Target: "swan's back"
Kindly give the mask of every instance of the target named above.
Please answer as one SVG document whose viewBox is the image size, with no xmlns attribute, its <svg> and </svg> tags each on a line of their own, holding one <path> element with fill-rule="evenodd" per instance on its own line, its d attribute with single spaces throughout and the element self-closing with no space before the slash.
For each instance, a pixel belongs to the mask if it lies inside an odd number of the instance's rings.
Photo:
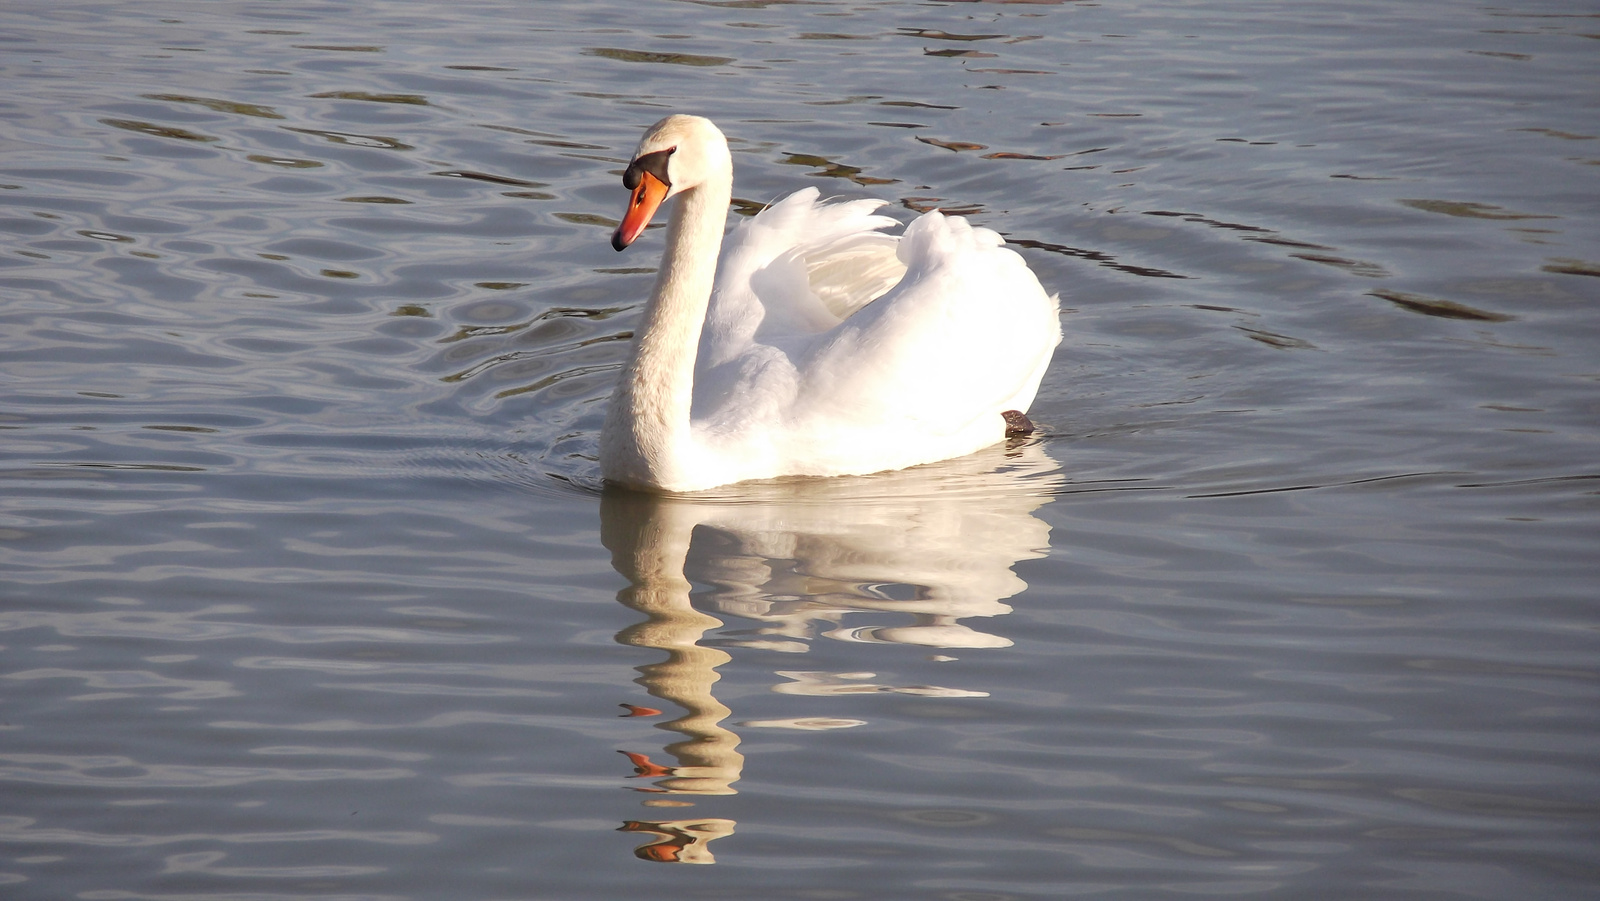
<svg viewBox="0 0 1600 901">
<path fill-rule="evenodd" d="M 713 483 L 790 474 L 857 474 L 904 467 L 970 453 L 1004 437 L 1003 410 L 1027 410 L 1060 337 L 1058 307 L 1025 264 L 993 231 L 932 212 L 919 217 L 898 237 L 881 232 L 896 220 L 875 214 L 879 201 L 819 202 L 817 190 L 806 188 L 745 221 L 726 237 L 697 357 L 692 420 L 702 465 L 738 474 Z"/>
</svg>

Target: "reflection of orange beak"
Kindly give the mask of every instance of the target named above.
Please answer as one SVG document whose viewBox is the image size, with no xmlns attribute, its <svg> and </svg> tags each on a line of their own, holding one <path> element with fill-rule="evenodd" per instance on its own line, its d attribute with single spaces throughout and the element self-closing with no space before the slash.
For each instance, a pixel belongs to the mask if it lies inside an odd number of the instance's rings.
<svg viewBox="0 0 1600 901">
<path fill-rule="evenodd" d="M 636 777 L 652 777 L 673 775 L 674 770 L 654 763 L 645 755 L 632 752 L 620 751 L 626 755 L 634 765 Z"/>
<path fill-rule="evenodd" d="M 619 252 L 630 245 L 643 231 L 667 195 L 669 187 L 658 178 L 646 171 L 640 173 L 639 185 L 633 191 L 624 218 L 614 233 L 611 244 Z"/>
</svg>

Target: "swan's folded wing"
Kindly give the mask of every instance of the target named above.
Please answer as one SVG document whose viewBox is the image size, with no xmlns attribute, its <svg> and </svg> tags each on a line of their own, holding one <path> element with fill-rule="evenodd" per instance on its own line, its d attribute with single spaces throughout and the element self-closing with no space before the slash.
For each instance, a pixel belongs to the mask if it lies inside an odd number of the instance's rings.
<svg viewBox="0 0 1600 901">
<path fill-rule="evenodd" d="M 904 268 L 894 252 L 899 239 L 879 231 L 897 222 L 873 212 L 884 204 L 875 200 L 823 203 L 816 188 L 807 188 L 786 197 L 735 227 L 723 242 L 714 292 L 709 306 L 700 349 L 702 366 L 716 366 L 742 353 L 752 342 L 781 343 L 788 337 L 813 335 L 831 328 L 896 282 Z"/>
<path fill-rule="evenodd" d="M 836 324 L 885 293 L 902 279 L 907 268 L 896 253 L 900 238 L 875 231 L 860 231 L 826 242 L 819 242 L 798 251 L 804 261 L 807 283 L 812 293 L 832 316 Z"/>
</svg>

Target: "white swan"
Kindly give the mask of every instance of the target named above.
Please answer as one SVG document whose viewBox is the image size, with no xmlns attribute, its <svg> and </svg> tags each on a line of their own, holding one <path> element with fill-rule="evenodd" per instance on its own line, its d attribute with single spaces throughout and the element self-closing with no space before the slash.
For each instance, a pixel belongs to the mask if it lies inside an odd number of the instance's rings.
<svg viewBox="0 0 1600 901">
<path fill-rule="evenodd" d="M 611 243 L 621 251 L 640 235 L 663 200 L 680 196 L 667 227 L 665 257 L 601 430 L 601 472 L 608 481 L 646 490 L 693 491 L 746 480 L 795 475 L 833 476 L 898 469 L 968 454 L 1003 439 L 1009 429 L 1032 428 L 1024 416 L 1061 337 L 1057 301 L 996 233 L 932 211 L 917 218 L 899 238 L 878 231 L 896 221 L 875 214 L 879 200 L 821 203 L 814 187 L 790 195 L 722 237 L 732 190 L 732 163 L 725 136 L 707 119 L 676 114 L 653 125 L 644 136 L 623 179 L 633 196 Z"/>
</svg>

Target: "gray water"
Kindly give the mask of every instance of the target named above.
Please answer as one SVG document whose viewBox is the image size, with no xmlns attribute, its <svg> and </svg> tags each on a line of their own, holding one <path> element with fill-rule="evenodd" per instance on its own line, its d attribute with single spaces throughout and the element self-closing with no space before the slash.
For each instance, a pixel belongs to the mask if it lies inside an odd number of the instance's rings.
<svg viewBox="0 0 1600 901">
<path fill-rule="evenodd" d="M 1590 0 L 1516 2 L 475 2 L 12 2 L 0 11 L 0 886 L 15 899 L 1006 899 L 1220 895 L 1296 899 L 1579 898 L 1600 887 L 1597 588 L 1600 584 L 1600 6 Z M 1002 232 L 1063 302 L 1065 338 L 1032 412 L 1044 434 L 947 464 L 878 477 L 738 486 L 679 500 L 602 491 L 594 454 L 604 404 L 660 253 L 659 231 L 618 256 L 606 241 L 625 198 L 618 175 L 643 128 L 671 110 L 712 115 L 735 142 L 737 214 L 801 187 L 885 200 L 900 219 L 939 206 Z"/>
</svg>

